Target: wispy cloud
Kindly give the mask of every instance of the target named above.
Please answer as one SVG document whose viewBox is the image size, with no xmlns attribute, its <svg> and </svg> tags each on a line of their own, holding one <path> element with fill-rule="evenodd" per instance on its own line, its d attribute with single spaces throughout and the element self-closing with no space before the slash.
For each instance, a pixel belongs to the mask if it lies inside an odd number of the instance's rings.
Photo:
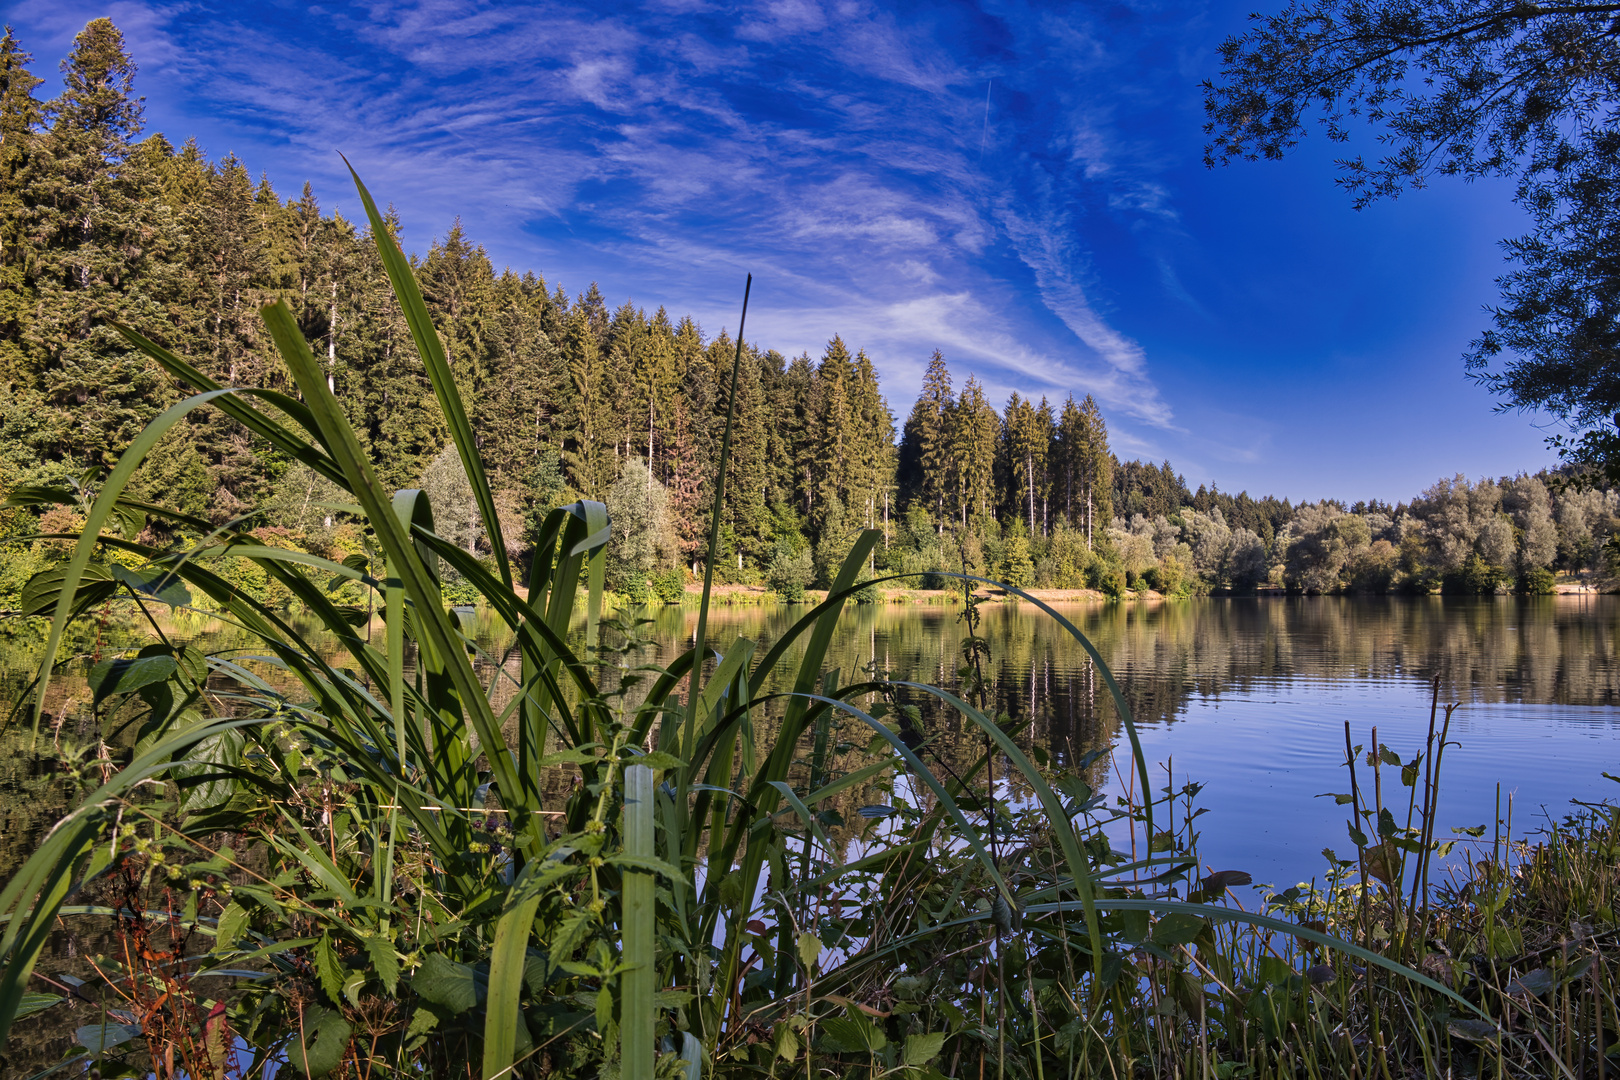
<svg viewBox="0 0 1620 1080">
<path fill-rule="evenodd" d="M 164 90 L 168 124 L 195 121 L 236 150 L 290 192 L 311 175 L 328 201 L 347 204 L 338 149 L 403 211 L 409 244 L 422 246 L 459 214 L 499 260 L 542 270 L 578 289 L 589 280 L 724 324 L 743 267 L 755 268 L 775 306 L 756 324 L 786 339 L 766 343 L 815 351 L 836 331 L 869 348 L 894 395 L 910 392 L 934 347 L 999 390 L 1054 396 L 1093 393 L 1108 408 L 1162 430 L 1173 422 L 1145 349 L 1111 323 L 1088 272 L 1087 210 L 1139 217 L 1174 217 L 1170 193 L 1117 130 L 1105 104 L 1088 104 L 1075 86 L 1117 64 L 1080 11 L 971 10 L 905 19 L 873 3 L 779 0 L 738 11 L 697 2 L 620 6 L 422 0 L 313 8 L 123 2 L 112 10 L 153 79 L 180 82 Z M 22 19 L 59 37 L 104 9 L 69 1 Z M 993 79 L 989 126 L 985 124 L 985 87 Z M 254 161 L 253 142 L 276 160 Z"/>
</svg>

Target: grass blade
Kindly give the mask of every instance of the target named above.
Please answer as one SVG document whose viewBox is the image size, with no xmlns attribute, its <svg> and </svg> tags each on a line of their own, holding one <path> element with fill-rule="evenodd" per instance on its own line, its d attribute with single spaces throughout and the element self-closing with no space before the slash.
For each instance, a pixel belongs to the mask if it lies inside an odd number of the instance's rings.
<svg viewBox="0 0 1620 1080">
<path fill-rule="evenodd" d="M 509 588 L 514 584 L 510 564 L 493 497 L 477 447 L 477 443 L 439 337 L 408 260 L 395 241 L 370 194 L 352 166 L 348 166 L 367 213 L 375 242 L 394 292 L 397 297 L 451 433 L 484 522 L 486 534 L 505 585 Z"/>
</svg>

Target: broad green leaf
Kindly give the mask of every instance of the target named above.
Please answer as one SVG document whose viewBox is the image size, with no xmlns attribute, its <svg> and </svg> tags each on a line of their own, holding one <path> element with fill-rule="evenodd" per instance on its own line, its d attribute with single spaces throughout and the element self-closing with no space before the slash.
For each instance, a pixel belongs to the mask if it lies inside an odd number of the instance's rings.
<svg viewBox="0 0 1620 1080">
<path fill-rule="evenodd" d="M 391 996 L 395 993 L 400 974 L 399 959 L 392 942 L 385 937 L 377 934 L 368 934 L 362 940 L 374 970 Z"/>
<path fill-rule="evenodd" d="M 815 964 L 824 948 L 823 944 L 817 936 L 808 932 L 802 932 L 797 939 L 797 950 L 800 959 L 805 968 L 813 970 Z"/>
<path fill-rule="evenodd" d="M 186 606 L 192 603 L 191 595 L 178 575 L 172 571 L 152 566 L 141 570 L 132 570 L 114 563 L 110 569 L 113 577 L 139 595 L 156 600 L 170 607 Z"/>
<path fill-rule="evenodd" d="M 88 678 L 89 685 L 94 692 L 94 704 L 99 704 L 111 695 L 132 693 L 143 687 L 168 680 L 178 669 L 177 661 L 170 655 L 152 656 L 103 660 L 92 669 Z"/>
<path fill-rule="evenodd" d="M 43 1011 L 65 1000 L 61 995 L 42 993 L 29 993 L 23 994 L 15 1015 L 19 1018 Z"/>
<path fill-rule="evenodd" d="M 288 1060 L 297 1069 L 309 1077 L 322 1077 L 341 1066 L 352 1029 L 339 1012 L 317 1006 L 304 1011 L 301 1022 L 295 1030 L 293 1042 L 286 1052 Z"/>
<path fill-rule="evenodd" d="M 91 1054 L 98 1054 L 141 1037 L 143 1033 L 140 1026 L 113 1022 L 83 1025 L 75 1031 L 75 1041 L 89 1050 Z"/>
<path fill-rule="evenodd" d="M 920 1067 L 937 1057 L 943 1048 L 947 1035 L 942 1032 L 910 1034 L 905 1043 L 903 1056 L 906 1066 Z"/>
<path fill-rule="evenodd" d="M 249 924 L 249 917 L 247 912 L 233 900 L 225 906 L 218 919 L 216 937 L 216 950 L 230 949 L 239 940 Z"/>
<path fill-rule="evenodd" d="M 19 601 L 20 614 L 27 616 L 41 616 L 54 612 L 61 597 L 68 568 L 65 564 L 49 568 L 33 576 L 22 589 Z M 109 600 L 117 593 L 117 583 L 105 567 L 95 564 L 88 564 L 81 575 L 71 611 L 76 614 Z"/>
<path fill-rule="evenodd" d="M 410 980 L 412 988 L 424 999 L 458 1014 L 473 1010 L 483 1003 L 488 993 L 488 976 L 485 972 L 434 953 L 425 955 L 422 963 Z"/>
<path fill-rule="evenodd" d="M 1163 917 L 1154 925 L 1150 939 L 1154 944 L 1166 947 L 1186 944 L 1193 941 L 1206 924 L 1204 919 L 1184 913 L 1173 913 Z"/>
</svg>

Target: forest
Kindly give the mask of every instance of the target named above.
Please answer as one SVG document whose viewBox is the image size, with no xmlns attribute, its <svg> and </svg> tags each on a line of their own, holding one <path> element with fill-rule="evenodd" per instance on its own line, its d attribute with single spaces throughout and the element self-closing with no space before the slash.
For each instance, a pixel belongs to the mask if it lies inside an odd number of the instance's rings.
<svg viewBox="0 0 1620 1080">
<path fill-rule="evenodd" d="M 1441 480 L 1406 504 L 1305 502 L 1189 488 L 1171 464 L 1120 460 L 1110 449 L 1106 419 L 1091 396 L 1014 394 L 999 408 L 973 373 L 958 380 L 935 349 L 919 396 L 901 425 L 882 392 L 879 361 L 831 328 L 822 354 L 790 357 L 756 342 L 744 343 L 716 574 L 720 581 L 764 585 L 788 600 L 827 584 L 859 529 L 882 530 L 869 573 L 962 569 L 1022 586 L 1181 595 L 1214 591 L 1551 591 L 1557 572 L 1605 577 L 1620 509 L 1615 492 L 1562 483 L 1553 475 Z M 310 184 L 290 198 L 232 154 L 214 161 L 197 142 L 146 132 L 133 61 L 110 21 L 63 61 L 61 92 L 45 98 L 30 55 L 9 29 L 0 44 L 0 490 L 69 484 L 89 498 L 98 475 L 181 390 L 113 328 L 120 323 L 185 357 L 219 382 L 249 391 L 291 392 L 256 313 L 277 299 L 289 305 L 385 484 L 433 494 L 441 532 L 475 555 L 491 551 L 440 409 L 365 225 L 324 210 Z M 574 295 L 539 272 L 499 269 L 456 220 L 411 265 L 460 387 L 493 486 L 505 542 L 522 562 L 548 512 L 581 497 L 606 502 L 615 522 L 607 585 L 627 600 L 677 599 L 702 566 L 734 340 L 663 308 L 608 300 L 595 282 Z M 329 482 L 214 412 L 196 412 L 169 434 L 145 463 L 132 494 L 215 525 L 248 526 L 265 542 L 339 558 L 360 548 Z M 65 556 L 64 542 L 29 538 L 77 531 L 85 506 L 0 511 L 0 608 L 14 608 L 27 580 Z M 386 226 L 400 239 L 406 227 L 390 210 Z"/>
</svg>

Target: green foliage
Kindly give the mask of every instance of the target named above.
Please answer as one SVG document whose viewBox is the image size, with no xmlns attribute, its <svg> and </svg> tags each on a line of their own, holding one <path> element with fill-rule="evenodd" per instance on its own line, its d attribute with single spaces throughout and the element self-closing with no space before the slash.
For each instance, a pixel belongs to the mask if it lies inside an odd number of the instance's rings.
<svg viewBox="0 0 1620 1080">
<path fill-rule="evenodd" d="M 1127 582 L 1124 568 L 1117 563 L 1100 560 L 1093 563 L 1088 572 L 1090 587 L 1100 591 L 1107 599 L 1118 600 L 1126 594 Z"/>
<path fill-rule="evenodd" d="M 1544 567 L 1534 567 L 1518 578 L 1517 585 L 1517 591 L 1526 595 L 1550 595 L 1554 593 L 1556 579 L 1554 574 L 1551 570 Z"/>
<path fill-rule="evenodd" d="M 1020 528 L 1016 528 L 1004 539 L 1000 560 L 997 566 L 995 576 L 999 582 L 1017 587 L 1026 587 L 1034 582 L 1034 565 L 1030 555 L 1028 536 Z"/>
<path fill-rule="evenodd" d="M 766 583 L 784 602 L 798 603 L 803 601 L 806 588 L 814 577 L 815 565 L 808 549 L 801 540 L 797 542 L 784 538 L 774 542 L 766 574 Z"/>
<path fill-rule="evenodd" d="M 1442 593 L 1458 595 L 1491 595 L 1501 590 L 1511 579 L 1507 571 L 1502 567 L 1486 562 L 1482 556 L 1476 553 L 1470 555 L 1462 565 L 1448 572 L 1442 577 L 1440 587 Z"/>
<path fill-rule="evenodd" d="M 680 567 L 671 567 L 653 575 L 649 582 L 652 593 L 660 603 L 668 605 L 681 604 L 686 594 L 686 574 Z"/>
</svg>

